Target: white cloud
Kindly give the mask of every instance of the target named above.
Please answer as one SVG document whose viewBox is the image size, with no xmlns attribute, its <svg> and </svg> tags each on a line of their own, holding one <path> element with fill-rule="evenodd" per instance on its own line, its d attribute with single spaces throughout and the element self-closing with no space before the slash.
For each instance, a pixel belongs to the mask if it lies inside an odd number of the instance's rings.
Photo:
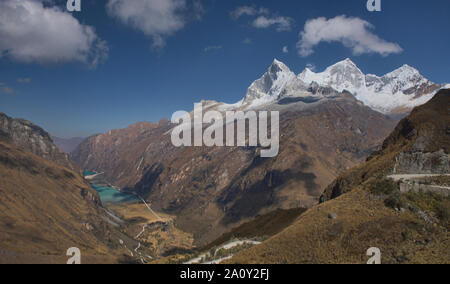
<svg viewBox="0 0 450 284">
<path fill-rule="evenodd" d="M 2 93 L 4 93 L 10 95 L 15 94 L 16 92 L 15 90 L 7 86 L 2 86 L 0 89 Z"/>
<path fill-rule="evenodd" d="M 15 90 L 6 85 L 5 83 L 1 82 L 0 83 L 0 94 L 12 94 L 16 93 Z"/>
<path fill-rule="evenodd" d="M 276 26 L 276 30 L 280 32 L 283 31 L 287 31 L 291 30 L 293 25 L 295 21 L 291 18 L 277 15 L 273 13 L 268 9 L 263 7 L 258 8 L 254 6 L 239 6 L 235 10 L 231 12 L 231 16 L 234 20 L 238 20 L 241 16 L 258 16 L 252 23 L 253 27 L 262 29 L 264 28 L 268 28 L 272 26 Z"/>
<path fill-rule="evenodd" d="M 205 48 L 204 51 L 204 52 L 208 52 L 222 49 L 224 47 L 222 46 L 209 46 Z"/>
<path fill-rule="evenodd" d="M 252 6 L 239 6 L 241 7 L 237 7 L 234 11 L 231 12 L 231 17 L 235 20 L 236 20 L 243 16 L 252 16 L 265 14 L 269 14 L 269 10 L 263 7 L 259 8 Z"/>
<path fill-rule="evenodd" d="M 70 14 L 56 7 L 49 6 L 49 2 L 45 0 L 2 0 L 0 3 L 0 57 L 6 57 L 16 61 L 29 63 L 33 62 L 42 63 L 53 63 L 70 62 L 75 61 L 84 63 L 94 67 L 107 58 L 108 52 L 108 48 L 106 42 L 100 39 L 93 28 L 82 24 Z M 42 4 L 46 1 L 46 7 Z"/>
<path fill-rule="evenodd" d="M 31 81 L 31 78 L 18 78 L 16 81 L 21 84 L 27 84 L 31 83 L 32 79 Z"/>
<path fill-rule="evenodd" d="M 282 50 L 283 53 L 289 53 L 289 51 L 288 46 L 284 46 Z"/>
<path fill-rule="evenodd" d="M 304 29 L 300 34 L 300 39 L 297 45 L 299 54 L 304 57 L 311 55 L 314 51 L 314 47 L 323 42 L 339 42 L 351 49 L 354 55 L 359 55 L 367 53 L 377 53 L 383 56 L 395 53 L 400 53 L 404 50 L 398 44 L 389 42 L 380 38 L 372 32 L 374 26 L 368 22 L 362 19 L 354 17 L 349 17 L 342 15 L 331 19 L 327 19 L 323 17 L 309 20 L 306 23 Z"/>
<path fill-rule="evenodd" d="M 142 32 L 153 39 L 153 47 L 161 48 L 165 45 L 166 37 L 170 36 L 184 28 L 190 18 L 196 19 L 200 19 L 204 13 L 204 9 L 200 1 L 174 0 L 108 0 L 106 7 L 109 15 L 120 20 L 124 24 L 132 27 Z"/>
<path fill-rule="evenodd" d="M 281 17 L 283 16 L 273 17 L 259 16 L 258 18 L 253 21 L 253 26 L 256 28 L 268 28 L 274 25 L 276 26 L 276 30 L 280 32 L 283 31 L 290 31 L 294 22 L 294 20 L 288 17 Z"/>
<path fill-rule="evenodd" d="M 247 45 L 252 44 L 252 40 L 249 38 L 247 38 L 243 40 L 243 43 Z"/>
</svg>

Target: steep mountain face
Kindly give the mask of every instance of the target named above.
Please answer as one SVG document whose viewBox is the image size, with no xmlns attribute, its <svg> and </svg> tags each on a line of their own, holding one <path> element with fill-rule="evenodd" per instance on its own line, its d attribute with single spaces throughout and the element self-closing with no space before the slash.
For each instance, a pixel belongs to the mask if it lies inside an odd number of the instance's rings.
<svg viewBox="0 0 450 284">
<path fill-rule="evenodd" d="M 328 187 L 324 193 L 323 200 L 328 200 L 339 196 L 355 187 L 355 185 L 365 182 L 369 178 L 377 176 L 385 176 L 391 174 L 449 174 L 450 156 L 449 157 L 450 146 L 450 114 L 448 108 L 450 104 L 450 90 L 446 89 L 440 91 L 432 100 L 425 105 L 417 108 L 406 118 L 402 120 L 391 135 L 385 140 L 381 151 L 373 153 L 370 157 L 368 162 L 361 167 L 357 167 L 344 174 Z"/>
<path fill-rule="evenodd" d="M 273 63 L 269 68 L 267 72 L 259 79 L 253 83 L 248 89 L 244 102 L 255 106 L 258 104 L 262 104 L 276 100 L 279 96 L 281 92 L 286 86 L 286 85 L 294 80 L 296 76 L 285 64 L 275 59 Z"/>
<path fill-rule="evenodd" d="M 142 130 L 131 138 L 128 133 L 133 132 L 132 128 L 118 131 L 113 135 L 106 134 L 89 138 L 71 155 L 84 169 L 104 172 L 110 182 L 128 190 L 136 192 L 147 199 L 155 210 L 177 215 L 177 226 L 183 230 L 195 234 L 197 244 L 205 244 L 234 227 L 258 215 L 280 208 L 308 207 L 316 203 L 322 191 L 338 174 L 364 160 L 368 154 L 378 147 L 394 126 L 394 121 L 356 101 L 353 96 L 317 86 L 310 94 L 323 98 L 316 101 L 303 100 L 281 101 L 264 107 L 264 109 L 280 111 L 280 154 L 274 159 L 262 159 L 259 154 L 260 148 L 244 147 L 184 147 L 176 148 L 171 144 L 170 130 L 175 126 L 167 122 Z M 209 104 L 211 108 L 215 108 L 214 104 Z"/>
<path fill-rule="evenodd" d="M 339 62 L 327 68 L 324 72 L 316 73 L 307 68 L 297 76 L 284 64 L 275 59 L 268 71 L 250 86 L 246 96 L 242 101 L 228 107 L 249 109 L 266 105 L 281 100 L 288 100 L 292 97 L 318 100 L 321 97 L 311 96 L 312 90 L 317 90 L 318 87 L 325 89 L 331 89 L 338 92 L 348 91 L 367 106 L 377 111 L 390 115 L 397 115 L 406 114 L 414 108 L 427 102 L 435 95 L 437 91 L 445 87 L 445 85 L 436 84 L 423 77 L 415 68 L 405 65 L 381 77 L 371 74 L 365 75 L 354 62 L 349 59 Z"/>
<path fill-rule="evenodd" d="M 68 259 L 66 252 L 68 248 L 77 247 L 81 250 L 83 263 L 115 263 L 123 252 L 119 246 L 119 239 L 128 240 L 115 227 L 115 221 L 102 207 L 98 195 L 84 180 L 78 173 L 63 165 L 65 160 L 60 158 L 62 154 L 52 145 L 49 136 L 40 128 L 28 122 L 17 120 L 13 120 L 2 115 L 2 129 L 9 130 L 1 132 L 0 145 L 0 263 L 65 263 Z"/>
<path fill-rule="evenodd" d="M 62 153 L 54 144 L 50 135 L 41 128 L 28 121 L 21 119 L 14 119 L 1 112 L 0 113 L 0 136 L 4 139 L 9 139 L 11 143 L 35 154 L 43 158 L 48 159 L 60 165 L 71 169 L 75 169 L 75 165 L 72 164 L 67 154 Z"/>
<path fill-rule="evenodd" d="M 159 143 L 158 139 L 169 129 L 169 124 L 167 120 L 162 120 L 157 124 L 143 122 L 132 125 L 125 129 L 115 130 L 109 131 L 108 133 L 95 135 L 88 138 L 77 147 L 71 154 L 71 158 L 84 169 L 92 170 L 105 174 L 105 179 L 122 187 L 133 185 L 139 181 L 142 176 L 135 174 L 143 170 L 142 165 L 139 160 L 143 159 L 142 155 L 151 143 Z"/>
<path fill-rule="evenodd" d="M 329 86 L 336 90 L 341 91 L 346 90 L 352 93 L 356 98 L 375 110 L 388 114 L 392 114 L 406 112 L 410 111 L 413 107 L 421 105 L 430 100 L 433 96 L 444 85 L 439 85 L 429 81 L 420 74 L 415 68 L 405 65 L 381 77 L 372 74 L 366 75 L 349 59 L 347 59 L 327 68 L 323 73 L 315 73 L 308 69 L 304 70 L 298 77 L 303 82 L 309 84 L 315 82 L 321 86 Z"/>
<path fill-rule="evenodd" d="M 59 149 L 65 153 L 69 154 L 73 151 L 83 142 L 85 138 L 77 137 L 72 138 L 68 139 L 63 138 L 53 137 L 53 141 L 54 143 Z"/>
<path fill-rule="evenodd" d="M 450 90 L 441 90 L 433 99 L 426 104 L 417 108 L 406 118 L 401 121 L 389 137 L 384 142 L 382 150 L 374 152 L 366 163 L 343 173 L 327 188 L 322 198 L 323 203 L 313 207 L 301 215 L 292 225 L 259 246 L 243 251 L 235 256 L 229 263 L 367 263 L 366 251 L 372 247 L 380 248 L 382 255 L 382 263 L 450 263 L 448 230 L 449 225 L 450 200 L 448 196 L 424 193 L 401 193 L 398 184 L 385 178 L 389 174 L 449 174 L 450 126 Z"/>
</svg>

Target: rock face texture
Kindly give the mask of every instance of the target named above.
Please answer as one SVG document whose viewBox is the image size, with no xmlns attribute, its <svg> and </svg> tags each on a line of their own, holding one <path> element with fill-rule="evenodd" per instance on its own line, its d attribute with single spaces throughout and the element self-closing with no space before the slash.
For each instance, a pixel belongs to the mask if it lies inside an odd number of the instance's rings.
<svg viewBox="0 0 450 284">
<path fill-rule="evenodd" d="M 322 197 L 322 201 L 333 199 L 339 196 L 370 178 L 377 177 L 382 177 L 393 174 L 449 174 L 450 131 L 449 127 L 450 123 L 450 115 L 448 107 L 450 104 L 450 90 L 446 89 L 440 91 L 431 101 L 424 105 L 414 109 L 410 115 L 401 121 L 390 136 L 384 141 L 382 150 L 374 153 L 369 157 L 369 161 L 361 167 L 354 168 L 340 176 L 328 187 Z"/>
<path fill-rule="evenodd" d="M 204 244 L 216 238 L 230 229 L 256 216 L 280 208 L 310 207 L 317 202 L 323 189 L 341 172 L 361 162 L 374 150 L 378 149 L 382 141 L 394 127 L 395 121 L 365 106 L 348 94 L 334 92 L 333 98 L 325 98 L 315 102 L 294 101 L 287 103 L 275 103 L 263 109 L 280 111 L 280 153 L 275 159 L 261 159 L 259 147 L 173 147 L 169 131 L 175 126 L 165 121 L 157 125 L 145 124 L 142 128 L 134 126 L 89 138 L 72 153 L 72 158 L 84 169 L 105 172 L 108 181 L 130 191 L 137 192 L 152 204 L 153 209 L 176 215 L 178 228 L 195 234 L 197 244 Z"/>
<path fill-rule="evenodd" d="M 50 135 L 40 127 L 28 121 L 21 119 L 14 119 L 0 112 L 0 137 L 8 140 L 15 145 L 33 153 L 43 158 L 48 159 L 60 165 L 71 169 L 75 169 L 75 166 L 71 162 L 68 155 L 60 151 L 55 145 Z"/>
<path fill-rule="evenodd" d="M 446 174 L 450 173 L 450 155 L 442 150 L 441 151 L 428 153 L 418 152 L 403 152 L 397 157 L 393 172 L 395 174 Z"/>
</svg>

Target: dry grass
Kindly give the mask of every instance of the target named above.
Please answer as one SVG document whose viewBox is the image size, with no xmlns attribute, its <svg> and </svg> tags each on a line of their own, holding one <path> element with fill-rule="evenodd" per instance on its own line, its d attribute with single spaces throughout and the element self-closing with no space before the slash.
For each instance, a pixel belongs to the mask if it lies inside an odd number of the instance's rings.
<svg viewBox="0 0 450 284">
<path fill-rule="evenodd" d="M 329 202 L 314 207 L 299 217 L 295 223 L 287 229 L 259 246 L 250 249 L 236 255 L 230 262 L 237 263 L 366 263 L 368 259 L 366 252 L 369 247 L 377 247 L 381 249 L 383 263 L 450 263 L 450 246 L 448 230 L 440 224 L 432 225 L 427 223 L 412 212 L 398 212 L 385 206 L 382 198 L 377 197 L 360 188 Z M 332 220 L 327 217 L 330 212 L 338 215 L 337 219 Z"/>
<path fill-rule="evenodd" d="M 108 243 L 107 225 L 101 220 L 100 212 L 96 204 L 98 196 L 84 181 L 78 174 L 33 154 L 21 150 L 11 145 L 0 142 L 0 252 L 0 262 L 34 263 L 53 262 L 59 259 L 67 259 L 65 255 L 68 248 L 77 247 L 82 250 L 83 255 L 97 256 L 110 260 L 106 262 L 114 262 L 115 254 Z M 87 229 L 86 224 L 92 225 L 92 230 Z"/>
<path fill-rule="evenodd" d="M 152 223 L 159 220 L 155 215 L 151 213 L 145 204 L 107 204 L 108 209 L 114 212 L 119 217 L 127 222 L 137 224 L 135 225 L 140 225 Z M 164 220 L 166 221 L 170 220 L 174 217 L 163 213 L 155 213 Z"/>
</svg>

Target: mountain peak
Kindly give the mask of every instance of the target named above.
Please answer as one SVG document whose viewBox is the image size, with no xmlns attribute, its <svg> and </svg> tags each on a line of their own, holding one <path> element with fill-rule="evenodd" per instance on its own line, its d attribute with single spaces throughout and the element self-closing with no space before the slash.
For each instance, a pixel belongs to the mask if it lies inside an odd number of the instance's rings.
<svg viewBox="0 0 450 284">
<path fill-rule="evenodd" d="M 408 81 L 412 80 L 415 81 L 423 79 L 422 75 L 420 73 L 417 69 L 406 64 L 403 65 L 403 66 L 389 73 L 384 76 L 386 78 L 397 78 L 400 80 L 404 81 Z"/>
<path fill-rule="evenodd" d="M 336 63 L 328 68 L 329 70 L 332 69 L 341 68 L 352 69 L 360 71 L 362 74 L 362 72 L 356 64 L 349 58 L 346 59 L 341 61 L 340 61 Z"/>
<path fill-rule="evenodd" d="M 285 64 L 276 58 L 274 58 L 272 65 L 285 65 Z"/>
<path fill-rule="evenodd" d="M 420 73 L 417 69 L 409 65 L 405 64 L 403 66 L 397 69 L 390 73 L 396 72 L 398 73 L 401 72 L 418 73 Z"/>
<path fill-rule="evenodd" d="M 348 65 L 356 67 L 358 66 L 349 58 L 345 58 L 347 59 L 340 61 L 333 65 L 334 66 L 340 65 L 344 65 L 348 66 Z"/>
<path fill-rule="evenodd" d="M 355 65 L 356 65 L 350 58 L 346 58 L 344 61 L 344 62 L 349 63 Z"/>
<path fill-rule="evenodd" d="M 277 73 L 281 71 L 286 72 L 291 72 L 290 68 L 287 65 L 275 58 L 273 62 L 269 68 L 268 72 L 271 73 Z"/>
<path fill-rule="evenodd" d="M 296 78 L 296 75 L 282 62 L 276 59 L 275 58 L 273 62 L 266 73 L 259 79 L 254 82 L 249 88 L 246 96 L 244 100 L 247 103 L 252 103 L 256 100 L 261 99 L 265 101 L 270 101 L 276 99 L 287 84 Z"/>
</svg>

